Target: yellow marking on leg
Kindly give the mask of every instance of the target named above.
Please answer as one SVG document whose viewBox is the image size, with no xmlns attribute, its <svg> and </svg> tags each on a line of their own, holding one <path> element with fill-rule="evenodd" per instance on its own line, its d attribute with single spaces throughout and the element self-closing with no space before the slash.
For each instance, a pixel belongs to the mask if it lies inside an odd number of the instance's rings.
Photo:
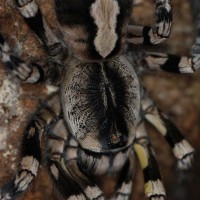
<svg viewBox="0 0 200 200">
<path fill-rule="evenodd" d="M 148 166 L 148 155 L 145 148 L 141 145 L 137 144 L 134 144 L 134 148 L 138 158 L 141 166 L 143 170 L 144 169 Z"/>
<path fill-rule="evenodd" d="M 152 194 L 152 185 L 151 181 L 149 181 L 144 184 L 145 194 L 148 198 L 149 194 Z"/>
<path fill-rule="evenodd" d="M 166 196 L 166 193 L 163 185 L 161 180 L 157 179 L 156 181 L 149 181 L 146 183 L 145 184 L 145 194 L 147 197 L 156 196 Z"/>
</svg>

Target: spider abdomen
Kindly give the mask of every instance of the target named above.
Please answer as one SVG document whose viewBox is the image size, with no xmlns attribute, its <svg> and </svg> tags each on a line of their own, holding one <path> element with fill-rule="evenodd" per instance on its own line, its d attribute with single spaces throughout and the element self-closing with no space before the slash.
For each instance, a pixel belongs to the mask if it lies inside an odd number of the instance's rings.
<svg viewBox="0 0 200 200">
<path fill-rule="evenodd" d="M 83 148 L 89 149 L 95 151 L 106 151 L 106 150 L 122 148 L 131 144 L 135 134 L 134 130 L 138 117 L 140 99 L 139 96 L 139 85 L 138 80 L 132 67 L 128 61 L 123 57 L 114 59 L 100 63 L 81 63 L 73 59 L 67 67 L 66 75 L 62 89 L 62 95 L 63 111 L 69 128 L 72 134 L 76 137 Z"/>
</svg>

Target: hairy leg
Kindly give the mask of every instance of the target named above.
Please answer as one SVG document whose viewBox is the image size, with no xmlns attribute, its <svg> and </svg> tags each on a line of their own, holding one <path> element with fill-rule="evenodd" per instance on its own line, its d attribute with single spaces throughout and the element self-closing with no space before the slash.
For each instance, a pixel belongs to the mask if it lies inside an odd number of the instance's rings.
<svg viewBox="0 0 200 200">
<path fill-rule="evenodd" d="M 11 49 L 5 40 L 2 34 L 0 32 L 0 58 L 2 61 L 11 72 L 21 80 L 21 81 L 29 83 L 37 83 L 43 80 L 44 76 L 44 72 L 42 68 L 38 65 L 35 63 L 33 63 L 29 64 L 25 62 L 16 55 L 14 55 Z"/>
<path fill-rule="evenodd" d="M 112 199 L 110 200 L 129 200 L 131 195 L 132 189 L 133 178 L 135 171 L 134 165 L 135 167 L 134 158 L 134 154 L 132 150 L 131 150 L 129 154 L 129 157 L 127 161 L 121 171 L 119 176 L 119 180 L 116 187 L 116 193 Z"/>
<path fill-rule="evenodd" d="M 150 98 L 146 96 L 143 100 L 142 103 L 142 108 L 145 114 L 144 115 L 145 119 L 157 129 L 165 138 L 171 147 L 176 158 L 177 158 L 178 162 L 177 164 L 179 169 L 190 169 L 192 165 L 194 150 L 192 146 L 189 143 L 184 137 L 178 129 L 168 118 L 164 113 L 157 109 L 156 105 L 154 104 Z"/>
<path fill-rule="evenodd" d="M 198 70 L 199 70 L 200 66 L 200 14 L 197 20 L 197 33 L 195 43 L 192 48 L 191 52 L 191 56 L 187 57 L 188 56 L 183 56 L 173 55 L 165 53 L 155 52 L 145 52 L 139 55 L 136 55 L 141 61 L 142 62 L 146 63 L 146 68 L 150 69 L 151 70 L 161 70 L 173 73 L 193 73 Z"/>
<path fill-rule="evenodd" d="M 24 136 L 22 141 L 21 160 L 17 173 L 13 179 L 8 183 L 0 189 L 0 199 L 3 200 L 15 199 L 17 196 L 26 191 L 29 186 L 37 175 L 38 169 L 41 162 L 41 137 L 45 134 L 55 121 L 59 119 L 61 114 L 61 111 L 59 103 L 59 99 L 57 94 L 49 99 L 41 109 L 37 112 L 29 123 L 25 131 Z"/>
<path fill-rule="evenodd" d="M 57 194 L 59 199 L 63 199 L 68 200 L 66 199 L 82 200 L 86 199 L 93 200 L 103 200 L 104 198 L 103 194 L 99 187 L 82 172 L 81 171 L 77 163 L 77 157 L 78 145 L 76 141 L 75 141 L 67 130 L 67 128 L 63 119 L 60 119 L 53 128 L 51 132 L 49 132 L 48 137 L 47 163 L 50 174 L 55 187 L 57 190 Z"/>
<path fill-rule="evenodd" d="M 171 0 L 156 0 L 156 23 L 153 27 L 134 25 L 129 25 L 128 28 L 128 33 L 127 40 L 129 43 L 136 44 L 141 44 L 149 46 L 159 44 L 166 40 L 169 36 L 171 32 L 172 20 L 172 15 Z"/>
<path fill-rule="evenodd" d="M 19 57 L 17 56 L 19 55 L 14 54 L 12 50 L 9 46 L 7 42 L 5 40 L 2 34 L 0 32 L 0 58 L 10 72 L 16 76 L 20 81 L 27 83 L 31 83 L 35 84 L 37 83 L 44 82 L 48 85 L 57 86 L 61 85 L 60 84 L 61 69 L 60 66 L 56 67 L 54 66 L 57 64 L 50 62 L 42 66 L 39 64 L 31 62 L 30 63 L 26 62 Z"/>
<path fill-rule="evenodd" d="M 134 148 L 138 158 L 141 166 L 143 170 L 145 186 L 145 195 L 151 200 L 164 200 L 166 196 L 165 190 L 162 182 L 161 177 L 156 159 L 155 158 L 154 152 L 151 146 L 151 144 L 147 135 L 147 132 L 145 127 L 144 120 L 143 121 L 142 119 L 138 125 L 136 132 L 136 140 L 134 144 Z"/>
<path fill-rule="evenodd" d="M 40 8 L 35 0 L 15 0 L 17 4 L 19 10 L 24 19 L 28 25 L 30 29 L 31 29 L 38 39 L 43 45 L 44 48 L 51 59 L 55 62 L 59 64 L 62 63 L 63 57 L 67 57 L 69 55 L 68 54 L 67 50 L 63 48 L 63 44 L 61 42 L 55 35 L 47 23 L 41 12 Z"/>
</svg>

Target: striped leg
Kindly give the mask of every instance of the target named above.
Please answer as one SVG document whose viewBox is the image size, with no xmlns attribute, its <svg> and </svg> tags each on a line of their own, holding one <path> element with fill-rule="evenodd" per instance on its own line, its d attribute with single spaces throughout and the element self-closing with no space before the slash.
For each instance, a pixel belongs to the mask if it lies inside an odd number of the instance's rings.
<svg viewBox="0 0 200 200">
<path fill-rule="evenodd" d="M 142 169 L 143 169 L 145 186 L 145 195 L 151 200 L 164 200 L 166 195 L 164 187 L 162 182 L 161 177 L 159 170 L 158 165 L 155 158 L 154 153 L 148 138 L 146 129 L 144 123 L 143 119 L 139 124 L 137 129 L 136 132 L 136 140 L 134 144 L 134 148 L 140 162 Z"/>
<path fill-rule="evenodd" d="M 156 23 L 154 27 L 141 26 L 133 25 L 129 25 L 128 30 L 128 34 L 127 41 L 134 44 L 141 44 L 151 46 L 149 45 L 154 45 L 159 44 L 164 41 L 168 38 L 171 32 L 172 21 L 172 17 L 171 0 L 156 0 Z"/>
<path fill-rule="evenodd" d="M 183 136 L 179 130 L 177 128 L 162 112 L 158 110 L 152 101 L 152 100 L 147 97 L 145 97 L 145 98 L 142 102 L 142 109 L 144 110 L 145 114 L 145 119 L 157 129 L 166 139 L 169 144 L 173 150 L 173 152 L 178 161 L 178 168 L 183 169 L 189 169 L 192 165 L 194 150 L 192 146 L 189 143 Z"/>
<path fill-rule="evenodd" d="M 145 60 L 149 69 L 160 70 L 162 70 L 174 73 L 193 73 L 200 68 L 200 14 L 197 20 L 197 34 L 195 43 L 192 48 L 191 55 L 190 57 L 173 55 L 164 53 L 154 52 L 145 52 L 144 56 L 141 60 Z"/>
<path fill-rule="evenodd" d="M 152 52 L 146 52 L 143 59 L 145 60 L 149 69 L 158 70 L 162 70 L 173 73 L 193 73 L 200 68 L 200 44 L 195 44 L 193 47 L 193 55 L 190 57 L 173 55 L 164 53 Z"/>
<path fill-rule="evenodd" d="M 9 46 L 5 40 L 1 33 L 0 34 L 0 58 L 9 70 L 11 70 L 13 74 L 17 76 L 21 81 L 29 83 L 36 83 L 42 81 L 44 77 L 44 72 L 42 68 L 38 65 L 34 63 L 30 64 L 28 64 L 26 63 L 15 55 L 13 53 Z"/>
<path fill-rule="evenodd" d="M 0 58 L 7 68 L 13 74 L 20 80 L 23 82 L 28 83 L 34 83 L 44 82 L 49 85 L 58 86 L 60 85 L 60 78 L 61 68 L 57 67 L 56 63 L 50 63 L 44 67 L 42 67 L 39 65 L 35 63 L 28 63 L 19 58 L 18 56 L 14 54 L 1 33 L 0 34 Z"/>
<path fill-rule="evenodd" d="M 111 199 L 114 200 L 129 200 L 131 195 L 132 189 L 132 184 L 134 172 L 134 156 L 132 151 L 131 151 L 128 159 L 121 171 L 119 179 L 119 182 L 117 184 L 117 188 L 116 195 Z"/>
<path fill-rule="evenodd" d="M 71 136 L 68 132 L 63 119 L 60 119 L 53 128 L 51 133 L 49 131 L 48 138 L 48 168 L 53 181 L 54 185 L 57 190 L 57 194 L 59 199 L 72 200 L 70 199 L 78 200 L 82 200 L 86 199 L 91 200 L 104 200 L 103 194 L 99 187 L 84 174 L 80 170 L 77 164 L 77 154 L 78 144 Z"/>
<path fill-rule="evenodd" d="M 64 51 L 61 43 L 57 37 L 55 35 L 51 29 L 42 15 L 41 11 L 36 1 L 34 0 L 15 0 L 18 6 L 18 8 L 21 14 L 31 30 L 32 30 L 38 39 L 43 45 L 44 49 L 46 50 L 48 54 L 56 63 L 60 63 L 63 58 L 63 57 L 65 53 L 65 58 L 68 53 L 69 52 Z"/>
<path fill-rule="evenodd" d="M 46 104 L 34 117 L 30 122 L 27 127 L 23 138 L 22 145 L 21 155 L 22 157 L 17 174 L 15 176 L 12 181 L 7 184 L 0 189 L 0 200 L 5 200 L 14 199 L 26 190 L 32 182 L 37 174 L 41 159 L 41 150 L 40 146 L 41 140 L 42 135 L 46 132 L 53 122 L 59 118 L 61 110 L 60 109 L 58 98 L 59 97 L 55 96 L 48 100 Z"/>
</svg>

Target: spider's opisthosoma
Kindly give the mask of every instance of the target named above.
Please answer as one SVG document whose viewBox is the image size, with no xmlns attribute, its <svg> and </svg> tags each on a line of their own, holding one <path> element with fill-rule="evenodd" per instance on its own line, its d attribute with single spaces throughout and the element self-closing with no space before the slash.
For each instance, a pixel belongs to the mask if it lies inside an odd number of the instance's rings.
<svg viewBox="0 0 200 200">
<path fill-rule="evenodd" d="M 16 4 L 21 15 L 43 46 L 48 56 L 48 63 L 46 67 L 35 63 L 28 63 L 13 54 L 3 35 L 0 35 L 0 52 L 1 59 L 5 66 L 23 82 L 36 84 L 44 81 L 48 86 L 53 88 L 46 101 L 40 107 L 26 127 L 22 143 L 22 157 L 18 171 L 13 180 L 3 186 L 0 191 L 0 200 L 15 199 L 28 188 L 37 174 L 41 159 L 41 140 L 45 137 L 47 141 L 46 148 L 47 167 L 60 199 L 106 199 L 104 192 L 100 188 L 104 181 L 101 177 L 118 175 L 115 192 L 111 198 L 119 200 L 130 198 L 134 171 L 134 157 L 137 156 L 143 169 L 145 185 L 144 192 L 147 197 L 152 200 L 165 200 L 165 193 L 158 167 L 144 124 L 145 119 L 156 128 L 166 139 L 172 148 L 175 156 L 178 160 L 178 168 L 187 169 L 191 167 L 194 150 L 176 127 L 163 112 L 159 110 L 145 92 L 145 88 L 140 85 L 137 73 L 137 69 L 126 57 L 125 47 L 131 44 L 156 45 L 166 40 L 170 34 L 172 21 L 171 0 L 156 0 L 156 24 L 151 27 L 129 24 L 134 0 L 55 0 L 55 10 L 59 27 L 59 37 L 52 31 L 42 14 L 36 0 L 16 0 Z M 198 35 L 190 58 L 160 53 L 146 52 L 139 57 L 144 63 L 145 68 L 162 70 L 174 73 L 193 73 L 200 65 L 199 42 L 200 36 Z"/>
</svg>

